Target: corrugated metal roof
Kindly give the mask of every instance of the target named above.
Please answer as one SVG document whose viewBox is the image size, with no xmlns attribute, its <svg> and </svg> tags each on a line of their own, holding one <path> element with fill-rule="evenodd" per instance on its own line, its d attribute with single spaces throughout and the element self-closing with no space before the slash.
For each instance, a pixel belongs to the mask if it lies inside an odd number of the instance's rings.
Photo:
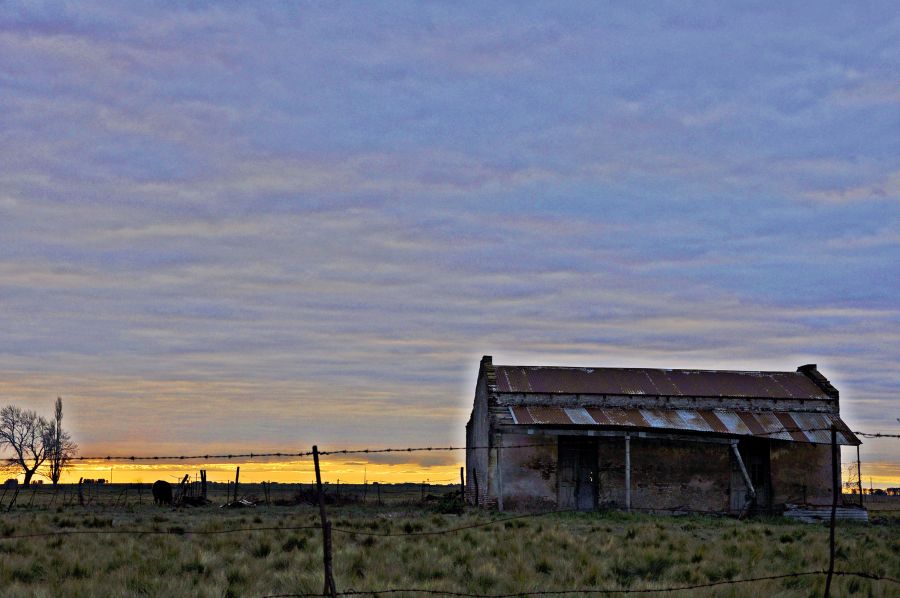
<svg viewBox="0 0 900 598">
<path fill-rule="evenodd" d="M 826 392 L 801 372 L 778 372 L 604 368 L 581 368 L 534 366 L 510 366 L 496 365 L 497 392 L 512 393 L 638 395 L 796 399 L 828 399 Z"/>
<path fill-rule="evenodd" d="M 745 436 L 753 436 L 787 441 L 825 444 L 830 443 L 830 428 L 833 424 L 837 430 L 837 442 L 843 445 L 857 445 L 861 443 L 837 415 L 821 413 L 773 412 L 757 412 L 730 410 L 646 409 L 602 408 L 597 407 L 573 408 L 542 406 L 513 406 L 509 408 L 515 423 L 521 425 L 554 425 L 611 427 L 709 433 Z"/>
</svg>

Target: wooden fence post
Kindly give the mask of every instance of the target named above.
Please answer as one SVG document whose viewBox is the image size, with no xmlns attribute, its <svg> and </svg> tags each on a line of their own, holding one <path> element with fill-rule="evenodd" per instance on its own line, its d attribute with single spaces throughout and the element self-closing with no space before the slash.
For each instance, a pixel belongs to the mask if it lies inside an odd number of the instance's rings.
<svg viewBox="0 0 900 598">
<path fill-rule="evenodd" d="M 383 503 L 382 504 L 381 491 L 381 486 L 380 482 L 375 482 L 374 484 L 376 485 L 377 491 L 377 503 L 380 507 Z"/>
<path fill-rule="evenodd" d="M 461 501 L 464 506 L 466 504 L 465 491 L 464 471 L 464 467 L 460 467 L 460 483 Z"/>
<path fill-rule="evenodd" d="M 831 429 L 832 474 L 832 486 L 833 496 L 830 523 L 829 552 L 829 564 L 823 598 L 829 598 L 832 579 L 834 571 L 835 553 L 835 534 L 836 512 L 840 490 L 838 460 L 838 446 L 836 440 L 836 429 L 833 423 Z"/>
<path fill-rule="evenodd" d="M 84 506 L 83 482 L 83 477 L 80 477 L 79 479 L 77 491 L 78 493 L 79 505 Z"/>
<path fill-rule="evenodd" d="M 17 485 L 14 492 L 10 502 L 7 508 L 7 512 L 8 512 L 12 509 L 16 502 L 16 501 L 19 491 L 21 485 Z"/>
<path fill-rule="evenodd" d="M 206 470 L 200 470 L 201 482 L 201 495 L 204 500 L 207 499 L 207 474 Z"/>
<path fill-rule="evenodd" d="M 234 485 L 234 501 L 235 503 L 238 499 L 238 488 L 239 482 L 240 466 L 238 466 L 236 470 L 236 475 Z"/>
<path fill-rule="evenodd" d="M 333 576 L 332 561 L 331 526 L 327 519 L 325 507 L 324 495 L 322 489 L 318 450 L 315 444 L 313 450 L 314 462 L 316 477 L 316 483 L 320 513 L 321 522 L 323 533 L 323 554 L 324 576 L 324 587 L 323 594 L 332 598 L 336 598 L 336 588 Z"/>
</svg>

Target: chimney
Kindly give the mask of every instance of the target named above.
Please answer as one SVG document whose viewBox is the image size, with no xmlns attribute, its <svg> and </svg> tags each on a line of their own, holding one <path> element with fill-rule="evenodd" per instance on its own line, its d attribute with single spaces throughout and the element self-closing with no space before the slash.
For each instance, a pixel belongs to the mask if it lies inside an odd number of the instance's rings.
<svg viewBox="0 0 900 598">
<path fill-rule="evenodd" d="M 834 399 L 836 405 L 839 398 L 839 391 L 830 383 L 828 379 L 817 370 L 817 364 L 806 364 L 797 368 L 797 372 L 801 373 L 811 380 L 831 398 Z"/>
<path fill-rule="evenodd" d="M 481 360 L 480 365 L 480 371 L 483 372 L 488 388 L 489 392 L 493 393 L 496 389 L 496 373 L 492 361 L 492 356 L 488 355 L 484 355 Z"/>
</svg>

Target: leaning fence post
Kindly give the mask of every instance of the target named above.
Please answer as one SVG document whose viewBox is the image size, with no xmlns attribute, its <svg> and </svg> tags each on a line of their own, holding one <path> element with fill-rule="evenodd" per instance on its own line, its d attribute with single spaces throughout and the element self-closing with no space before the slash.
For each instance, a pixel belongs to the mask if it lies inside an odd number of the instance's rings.
<svg viewBox="0 0 900 598">
<path fill-rule="evenodd" d="M 836 428 L 832 423 L 831 430 L 832 475 L 832 490 L 833 496 L 830 523 L 829 552 L 829 564 L 823 598 L 829 598 L 832 579 L 834 571 L 835 551 L 835 533 L 836 511 L 840 489 L 838 461 L 838 446 L 836 440 Z"/>
<path fill-rule="evenodd" d="M 7 512 L 8 512 L 12 509 L 16 502 L 20 487 L 20 485 L 15 486 L 15 491 L 7 508 Z"/>
<path fill-rule="evenodd" d="M 324 587 L 323 594 L 332 598 L 336 598 L 336 589 L 333 576 L 332 565 L 331 526 L 327 520 L 324 497 L 322 489 L 318 450 L 316 445 L 313 445 L 313 451 L 317 490 L 323 536 Z"/>
</svg>

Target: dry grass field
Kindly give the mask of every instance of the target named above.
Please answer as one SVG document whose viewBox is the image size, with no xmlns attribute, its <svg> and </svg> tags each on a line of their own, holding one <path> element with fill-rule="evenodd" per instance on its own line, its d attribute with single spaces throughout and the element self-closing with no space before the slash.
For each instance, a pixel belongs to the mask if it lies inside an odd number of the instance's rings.
<svg viewBox="0 0 900 598">
<path fill-rule="evenodd" d="M 823 569 L 828 565 L 828 527 L 796 523 L 777 518 L 746 521 L 701 516 L 674 517 L 612 513 L 559 513 L 505 520 L 510 514 L 470 511 L 461 515 L 445 514 L 418 502 L 412 487 L 407 498 L 384 504 L 329 506 L 329 516 L 333 522 L 335 575 L 338 591 L 414 588 L 493 594 L 580 588 L 648 589 Z M 318 510 L 308 505 L 221 509 L 214 506 L 174 510 L 149 504 L 144 495 L 142 503 L 115 508 L 100 501 L 87 507 L 31 504 L 0 515 L 0 596 L 259 596 L 296 593 L 319 593 L 322 589 L 321 531 L 314 529 L 220 532 L 237 528 L 317 526 Z M 838 529 L 837 568 L 900 578 L 900 518 L 896 512 L 885 512 L 868 525 L 843 522 Z M 822 575 L 680 592 L 686 596 L 820 596 L 825 582 Z M 900 596 L 900 586 L 888 582 L 838 576 L 834 596 Z M 54 531 L 78 532 L 72 535 L 23 538 L 13 536 Z M 489 525 L 440 534 L 421 533 L 481 524 Z M 369 534 L 398 534 L 391 536 L 353 534 L 338 530 L 355 530 Z M 167 532 L 151 534 L 118 533 L 128 530 Z"/>
</svg>

